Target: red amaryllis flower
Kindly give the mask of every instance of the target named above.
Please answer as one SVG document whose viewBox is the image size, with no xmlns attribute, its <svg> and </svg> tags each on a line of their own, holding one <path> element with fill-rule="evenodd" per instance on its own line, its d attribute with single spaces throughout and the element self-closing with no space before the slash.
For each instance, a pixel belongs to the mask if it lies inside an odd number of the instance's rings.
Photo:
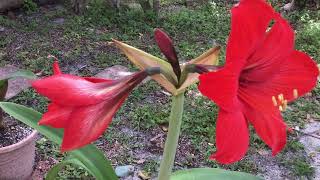
<svg viewBox="0 0 320 180">
<path fill-rule="evenodd" d="M 52 101 L 48 108 L 48 112 L 45 113 L 39 123 L 41 125 L 48 125 L 57 128 L 64 128 L 64 135 L 61 150 L 63 152 L 79 148 L 96 140 L 105 130 L 107 128 L 116 112 L 134 87 L 147 77 L 148 73 L 147 71 L 142 71 L 118 80 L 109 80 L 97 78 L 84 78 L 67 74 L 62 74 L 60 70 L 57 61 L 54 64 L 54 75 L 43 79 L 37 80 L 32 83 L 33 88 L 42 95 L 47 97 Z"/>
<path fill-rule="evenodd" d="M 216 143 L 217 151 L 210 158 L 224 164 L 232 163 L 241 159 L 245 154 L 247 150 L 249 142 L 248 123 L 252 124 L 260 138 L 272 149 L 272 154 L 275 155 L 284 148 L 286 141 L 286 124 L 284 123 L 279 110 L 283 110 L 289 102 L 311 90 L 316 85 L 317 77 L 319 73 L 316 65 L 309 56 L 294 49 L 294 32 L 286 21 L 277 13 L 264 0 L 241 0 L 239 4 L 232 9 L 231 30 L 227 46 L 226 64 L 224 68 L 218 71 L 206 73 L 201 75 L 199 89 L 203 95 L 207 96 L 217 104 L 220 108 L 217 121 L 216 136 Z M 270 24 L 272 27 L 268 28 Z"/>
</svg>

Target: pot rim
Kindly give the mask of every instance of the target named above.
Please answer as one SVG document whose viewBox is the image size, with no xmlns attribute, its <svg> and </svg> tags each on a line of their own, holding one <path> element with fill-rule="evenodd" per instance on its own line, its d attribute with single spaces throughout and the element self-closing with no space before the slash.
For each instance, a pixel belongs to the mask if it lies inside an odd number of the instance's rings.
<svg viewBox="0 0 320 180">
<path fill-rule="evenodd" d="M 13 151 L 22 147 L 25 146 L 25 145 L 30 143 L 35 138 L 38 133 L 36 130 L 33 130 L 31 134 L 26 137 L 22 140 L 14 144 L 0 148 L 0 154 L 5 153 L 12 151 Z"/>
</svg>

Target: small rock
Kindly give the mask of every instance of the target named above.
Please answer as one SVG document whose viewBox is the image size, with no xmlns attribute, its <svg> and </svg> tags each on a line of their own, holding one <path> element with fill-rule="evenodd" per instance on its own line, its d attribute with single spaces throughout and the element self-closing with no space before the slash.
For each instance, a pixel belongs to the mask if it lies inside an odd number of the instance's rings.
<svg viewBox="0 0 320 180">
<path fill-rule="evenodd" d="M 126 177 L 133 173 L 134 171 L 134 166 L 130 165 L 125 165 L 127 166 L 119 166 L 115 168 L 115 172 L 118 177 Z"/>
<path fill-rule="evenodd" d="M 281 10 L 286 11 L 292 11 L 294 8 L 294 1 L 290 1 L 292 2 L 285 4 L 282 8 L 281 6 Z"/>
<path fill-rule="evenodd" d="M 57 18 L 53 20 L 53 23 L 60 25 L 64 24 L 65 19 L 63 18 Z"/>
<path fill-rule="evenodd" d="M 311 157 L 312 161 L 311 163 L 312 165 L 315 169 L 314 179 L 320 179 L 320 154 L 314 152 L 317 152 L 320 147 L 320 140 L 316 138 L 309 136 L 303 136 L 300 138 L 300 142 L 305 146 L 305 150 Z M 302 131 L 309 134 L 315 135 L 316 132 L 320 130 L 320 123 L 318 122 L 314 122 L 307 124 L 303 130 Z"/>
</svg>

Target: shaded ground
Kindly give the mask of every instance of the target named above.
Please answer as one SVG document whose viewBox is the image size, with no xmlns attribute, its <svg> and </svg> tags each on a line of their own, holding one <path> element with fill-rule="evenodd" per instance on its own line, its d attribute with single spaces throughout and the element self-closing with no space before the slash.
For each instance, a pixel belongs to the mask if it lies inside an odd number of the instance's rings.
<svg viewBox="0 0 320 180">
<path fill-rule="evenodd" d="M 155 55 L 161 56 L 152 39 L 152 30 L 156 27 L 162 27 L 173 37 L 179 50 L 179 56 L 182 60 L 193 59 L 217 42 L 223 46 L 229 32 L 229 9 L 218 4 L 207 7 L 193 7 L 191 11 L 178 3 L 173 6 L 166 5 L 160 20 L 135 10 L 112 12 L 94 4 L 90 6 L 96 10 L 90 11 L 84 16 L 74 16 L 66 7 L 59 5 L 40 7 L 37 12 L 26 15 L 18 11 L 14 20 L 10 20 L 6 17 L 0 17 L 0 65 L 11 64 L 24 68 L 30 69 L 42 76 L 51 74 L 51 61 L 46 58 L 49 53 L 59 57 L 63 72 L 87 76 L 93 76 L 105 68 L 120 64 L 129 68 L 131 72 L 135 69 L 116 48 L 107 42 L 113 38 L 122 40 L 129 44 L 134 45 Z M 114 119 L 112 125 L 105 134 L 96 143 L 105 153 L 115 166 L 120 165 L 134 165 L 136 173 L 140 171 L 148 172 L 150 176 L 155 177 L 162 153 L 169 110 L 170 96 L 152 80 L 136 89 Z M 200 95 L 194 85 L 187 93 L 182 133 L 176 160 L 175 169 L 198 167 L 220 167 L 220 165 L 208 160 L 209 153 L 214 152 L 215 116 L 217 109 L 215 105 Z M 251 147 L 245 159 L 233 165 L 221 167 L 234 170 L 258 174 L 269 179 L 296 179 L 313 177 L 314 170 L 310 164 L 312 160 L 306 152 L 303 145 L 298 141 L 299 135 L 295 134 L 290 135 L 286 150 L 276 157 L 271 157 L 271 152 L 256 135 L 252 133 L 251 140 Z M 319 50 L 320 46 L 320 12 L 308 11 L 290 13 L 286 15 L 297 30 L 297 48 L 306 51 L 315 59 L 320 60 Z M 319 106 L 320 93 L 318 88 L 311 93 L 290 106 L 284 114 L 288 125 L 292 127 L 298 126 L 302 128 L 307 121 L 320 121 Z M 40 137 L 37 143 L 37 164 L 35 168 L 34 179 L 41 179 L 52 165 L 65 157 L 59 153 L 59 147 Z M 27 90 L 11 101 L 32 106 L 43 113 L 46 109 L 47 101 L 37 95 L 31 90 Z M 60 174 L 60 178 L 81 178 L 90 176 L 84 170 L 68 167 Z M 223 59 L 224 50 L 220 58 Z"/>
</svg>

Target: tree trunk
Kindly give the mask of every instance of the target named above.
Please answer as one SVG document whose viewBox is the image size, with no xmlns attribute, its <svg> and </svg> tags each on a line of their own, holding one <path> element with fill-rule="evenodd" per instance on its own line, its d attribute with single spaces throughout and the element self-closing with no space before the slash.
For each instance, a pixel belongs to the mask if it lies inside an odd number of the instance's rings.
<svg viewBox="0 0 320 180">
<path fill-rule="evenodd" d="M 156 15 L 158 15 L 160 10 L 160 0 L 153 0 L 153 11 L 154 11 Z"/>
<path fill-rule="evenodd" d="M 71 0 L 71 4 L 73 9 L 76 14 L 83 14 L 85 10 L 87 5 L 88 5 L 89 1 L 90 0 Z"/>
<path fill-rule="evenodd" d="M 141 5 L 142 8 L 144 12 L 151 10 L 152 10 L 152 8 L 150 4 L 149 0 L 138 0 L 140 5 Z"/>
<path fill-rule="evenodd" d="M 106 3 L 107 7 L 109 7 L 115 9 L 119 9 L 120 7 L 121 0 L 106 0 L 107 5 Z"/>
</svg>

